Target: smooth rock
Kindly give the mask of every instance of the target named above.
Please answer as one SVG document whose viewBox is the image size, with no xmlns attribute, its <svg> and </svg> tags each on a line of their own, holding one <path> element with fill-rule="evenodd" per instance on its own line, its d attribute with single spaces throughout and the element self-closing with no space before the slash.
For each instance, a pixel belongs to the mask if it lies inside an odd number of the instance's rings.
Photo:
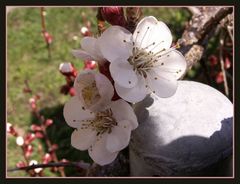
<svg viewBox="0 0 240 184">
<path fill-rule="evenodd" d="M 224 95 L 215 89 L 207 85 L 201 83 L 189 81 L 179 81 L 179 85 L 175 94 L 169 98 L 160 98 L 153 94 L 147 97 L 142 101 L 134 105 L 134 107 L 139 123 L 139 127 L 133 131 L 132 137 L 129 148 L 130 150 L 130 168 L 132 176 L 210 176 L 223 175 L 232 176 L 232 171 L 228 169 L 223 164 L 231 165 L 233 130 L 233 105 Z"/>
</svg>

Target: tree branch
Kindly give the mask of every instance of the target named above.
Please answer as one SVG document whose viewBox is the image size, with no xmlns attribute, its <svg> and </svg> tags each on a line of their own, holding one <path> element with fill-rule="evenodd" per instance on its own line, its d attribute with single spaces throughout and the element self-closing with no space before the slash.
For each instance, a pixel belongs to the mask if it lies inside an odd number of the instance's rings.
<svg viewBox="0 0 240 184">
<path fill-rule="evenodd" d="M 28 171 L 33 169 L 40 168 L 57 167 L 76 167 L 84 169 L 88 169 L 90 166 L 90 164 L 89 163 L 81 162 L 62 162 L 54 163 L 56 162 L 51 162 L 47 164 L 39 164 L 33 165 L 22 167 L 15 168 L 9 169 L 6 171 L 10 172 L 22 170 Z"/>
<path fill-rule="evenodd" d="M 202 13 L 194 14 L 183 34 L 181 39 L 178 40 L 178 42 L 181 46 L 179 50 L 185 57 L 187 61 L 187 64 L 188 70 L 197 62 L 200 60 L 203 54 L 204 50 L 204 46 L 203 46 L 209 38 L 209 34 L 213 31 L 214 31 L 220 21 L 233 11 L 233 7 L 199 7 L 198 10 Z"/>
</svg>

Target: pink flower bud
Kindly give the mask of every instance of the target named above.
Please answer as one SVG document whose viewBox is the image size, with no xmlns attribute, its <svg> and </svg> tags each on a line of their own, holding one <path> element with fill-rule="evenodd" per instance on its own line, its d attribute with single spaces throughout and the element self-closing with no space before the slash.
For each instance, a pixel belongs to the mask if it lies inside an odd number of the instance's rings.
<svg viewBox="0 0 240 184">
<path fill-rule="evenodd" d="M 42 131 L 42 130 L 41 126 L 39 126 L 34 124 L 32 125 L 31 126 L 31 130 L 35 132 L 36 131 Z"/>
<path fill-rule="evenodd" d="M 25 143 L 26 145 L 29 144 L 36 138 L 34 133 L 30 133 L 32 134 L 27 134 L 27 136 L 25 138 Z"/>
<path fill-rule="evenodd" d="M 51 35 L 46 31 L 43 33 L 45 41 L 47 44 L 51 44 L 53 39 L 52 35 Z"/>
<path fill-rule="evenodd" d="M 19 161 L 16 165 L 17 168 L 25 167 L 26 165 L 26 163 L 22 161 Z"/>
<path fill-rule="evenodd" d="M 36 107 L 36 102 L 35 98 L 30 98 L 29 100 L 30 106 L 32 110 L 35 110 L 37 106 Z"/>
<path fill-rule="evenodd" d="M 72 63 L 68 62 L 69 63 L 61 63 L 59 66 L 59 71 L 64 75 L 68 77 L 72 76 L 76 77 L 77 73 L 77 71 L 74 67 Z"/>
<path fill-rule="evenodd" d="M 53 124 L 53 120 L 51 119 L 47 119 L 45 122 L 45 124 L 47 127 Z"/>
<path fill-rule="evenodd" d="M 229 69 L 231 66 L 231 62 L 229 58 L 227 56 L 225 59 L 224 65 L 225 69 Z"/>
<path fill-rule="evenodd" d="M 75 96 L 75 90 L 72 86 L 69 91 L 70 96 Z"/>
<path fill-rule="evenodd" d="M 32 154 L 33 150 L 33 146 L 32 145 L 28 145 L 25 149 L 25 155 L 28 159 Z"/>
<path fill-rule="evenodd" d="M 217 75 L 215 81 L 216 79 L 216 83 L 222 83 L 223 81 L 223 73 L 221 72 L 220 71 Z"/>
<path fill-rule="evenodd" d="M 87 27 L 83 26 L 80 31 L 83 36 L 91 36 L 91 33 Z"/>
<path fill-rule="evenodd" d="M 212 66 L 214 66 L 218 64 L 218 59 L 215 55 L 212 55 L 208 58 L 210 62 L 211 67 Z"/>
<path fill-rule="evenodd" d="M 17 136 L 17 133 L 11 123 L 7 123 L 7 133 L 8 133 L 14 136 Z"/>
<path fill-rule="evenodd" d="M 84 64 L 84 69 L 95 69 L 97 66 L 97 62 L 92 60 L 87 60 L 89 61 L 85 61 Z"/>
<path fill-rule="evenodd" d="M 103 19 L 110 23 L 110 24 L 115 25 L 124 26 L 126 23 L 126 21 L 124 16 L 124 12 L 122 7 L 113 6 L 111 7 L 105 7 L 101 8 L 101 12 Z"/>
<path fill-rule="evenodd" d="M 40 132 L 36 132 L 35 134 L 36 138 L 40 138 L 40 139 L 44 137 L 44 135 Z"/>
<path fill-rule="evenodd" d="M 51 154 L 47 153 L 46 153 L 43 158 L 43 164 L 46 164 L 52 161 L 52 157 Z"/>
</svg>

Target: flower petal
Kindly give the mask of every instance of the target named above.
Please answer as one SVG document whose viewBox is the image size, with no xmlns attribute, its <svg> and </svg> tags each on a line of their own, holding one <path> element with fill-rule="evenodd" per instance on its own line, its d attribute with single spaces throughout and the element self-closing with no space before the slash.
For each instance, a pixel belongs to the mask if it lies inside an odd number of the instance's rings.
<svg viewBox="0 0 240 184">
<path fill-rule="evenodd" d="M 128 146 L 130 140 L 131 130 L 132 128 L 130 122 L 126 120 L 121 121 L 123 122 L 118 122 L 119 125 L 112 128 L 112 132 L 111 133 L 107 135 L 106 146 L 106 147 L 110 152 L 114 152 L 119 151 L 123 149 Z"/>
<path fill-rule="evenodd" d="M 94 118 L 94 114 L 92 112 L 91 114 L 89 110 L 83 108 L 83 106 L 81 102 L 77 96 L 73 96 L 65 105 L 63 111 L 63 113 L 65 120 L 69 126 L 76 128 L 80 127 L 81 125 L 81 121 L 83 120 L 92 119 Z"/>
<path fill-rule="evenodd" d="M 158 21 L 155 17 L 151 16 L 150 16 L 143 19 L 139 22 L 133 35 L 133 40 L 138 48 L 144 48 L 148 51 L 153 51 L 151 52 L 155 53 L 162 50 L 163 49 L 169 49 L 171 45 L 172 41 L 172 37 L 171 32 L 165 23 Z"/>
<path fill-rule="evenodd" d="M 131 88 L 135 86 L 138 80 L 137 76 L 135 71 L 133 71 L 133 66 L 129 64 L 126 60 L 119 58 L 112 62 L 109 67 L 111 75 L 115 82 L 119 85 L 126 88 Z"/>
<path fill-rule="evenodd" d="M 145 82 L 143 78 L 144 77 L 138 76 L 138 83 L 132 88 L 125 88 L 121 86 L 116 83 L 115 84 L 115 88 L 118 95 L 125 100 L 129 102 L 134 103 L 138 102 L 144 99 L 148 92 L 147 88 L 145 86 Z"/>
<path fill-rule="evenodd" d="M 105 30 L 99 39 L 99 46 L 103 56 L 110 62 L 116 61 L 115 60 L 119 57 L 123 57 L 122 58 L 126 59 L 131 55 L 132 47 L 133 47 L 132 42 L 132 35 L 129 31 L 122 27 L 118 26 L 112 26 Z"/>
<path fill-rule="evenodd" d="M 120 122 L 124 120 L 129 120 L 131 124 L 132 128 L 131 128 L 132 130 L 138 127 L 138 122 L 135 114 L 132 107 L 125 101 L 121 99 L 112 102 L 110 106 L 113 114 L 113 117 L 118 121 L 116 122 Z"/>
<path fill-rule="evenodd" d="M 84 106 L 88 109 L 92 111 L 96 111 L 100 110 L 105 106 L 107 106 L 110 102 L 114 94 L 114 89 L 109 79 L 104 75 L 96 71 L 90 70 L 84 70 L 79 73 L 75 80 L 74 85 L 77 95 L 82 102 Z M 85 89 L 88 88 L 88 91 L 89 95 L 84 97 L 83 94 L 83 89 Z"/>
<path fill-rule="evenodd" d="M 80 49 L 78 50 L 72 50 L 72 53 L 74 56 L 83 60 L 94 60 L 95 58 L 85 51 Z"/>
<path fill-rule="evenodd" d="M 100 165 L 105 165 L 110 163 L 114 161 L 116 158 L 118 154 L 118 152 L 113 152 L 113 153 L 107 150 L 106 145 L 106 140 L 107 136 L 106 134 L 101 137 L 103 138 L 98 139 L 93 145 L 93 146 L 88 149 L 89 156 L 95 161 L 93 162 L 95 162 Z"/>
<path fill-rule="evenodd" d="M 96 73 L 95 76 L 96 85 L 98 89 L 99 93 L 101 97 L 99 101 L 95 102 L 89 109 L 93 111 L 97 111 L 104 108 L 103 107 L 109 106 L 108 105 L 111 101 L 112 98 L 114 94 L 114 89 L 112 84 L 108 78 L 104 75 L 100 73 Z"/>
<path fill-rule="evenodd" d="M 87 150 L 94 142 L 96 139 L 96 132 L 91 130 L 90 128 L 88 129 L 82 129 L 74 130 L 74 131 L 71 136 L 71 142 L 72 146 L 78 149 L 84 151 L 82 150 Z"/>
<path fill-rule="evenodd" d="M 185 58 L 179 51 L 175 50 L 172 51 L 158 59 L 158 63 L 157 61 L 156 66 L 154 69 L 159 75 L 163 76 L 169 74 L 170 74 L 176 78 L 177 79 L 179 79 L 185 72 L 187 65 Z"/>
<path fill-rule="evenodd" d="M 100 51 L 98 43 L 98 39 L 97 39 L 93 37 L 84 37 L 81 41 L 81 46 L 83 50 L 84 50 L 91 55 L 94 59 L 95 60 L 99 61 L 103 60 L 103 57 Z"/>
<path fill-rule="evenodd" d="M 156 94 L 156 95 L 160 97 L 165 98 L 172 96 L 176 92 L 177 88 L 177 82 L 176 78 L 175 78 L 170 74 L 171 75 L 164 73 L 166 74 L 161 74 L 161 75 L 157 73 L 153 70 L 150 70 L 147 74 L 147 83 L 152 92 Z"/>
</svg>

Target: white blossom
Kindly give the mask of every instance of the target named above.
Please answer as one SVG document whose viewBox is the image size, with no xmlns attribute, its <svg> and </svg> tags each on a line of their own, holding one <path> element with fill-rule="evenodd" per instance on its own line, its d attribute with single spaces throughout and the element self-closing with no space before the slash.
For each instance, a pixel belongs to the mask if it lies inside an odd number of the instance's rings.
<svg viewBox="0 0 240 184">
<path fill-rule="evenodd" d="M 103 106 L 99 111 L 93 112 L 87 109 L 85 109 L 82 103 L 77 96 L 73 96 L 65 105 L 63 110 L 65 119 L 69 126 L 76 128 L 72 134 L 71 138 L 71 142 L 72 146 L 80 150 L 87 150 L 91 158 L 97 163 L 101 165 L 105 165 L 111 163 L 117 156 L 119 151 L 125 148 L 129 143 L 131 132 L 134 129 L 138 126 L 137 120 L 132 108 L 128 103 L 121 99 L 119 100 L 110 102 L 108 106 Z"/>
<path fill-rule="evenodd" d="M 172 36 L 170 31 L 166 24 L 158 20 L 152 15 L 141 20 L 138 24 L 133 34 L 124 28 L 119 26 L 112 26 L 105 31 L 98 40 L 98 47 L 102 56 L 110 62 L 110 69 L 111 75 L 115 82 L 115 88 L 119 96 L 125 100 L 134 103 L 140 101 L 145 98 L 146 95 L 152 92 L 161 97 L 168 97 L 173 95 L 177 88 L 177 80 L 182 76 L 186 69 L 186 63 L 185 59 L 181 53 L 177 51 L 175 47 L 171 48 L 172 40 Z"/>
</svg>

